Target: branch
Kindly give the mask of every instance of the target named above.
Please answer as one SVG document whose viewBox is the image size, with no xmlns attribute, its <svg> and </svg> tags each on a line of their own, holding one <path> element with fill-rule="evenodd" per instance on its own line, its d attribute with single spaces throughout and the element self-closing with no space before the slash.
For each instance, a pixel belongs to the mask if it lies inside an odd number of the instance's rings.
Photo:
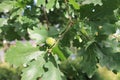
<svg viewBox="0 0 120 80">
<path fill-rule="evenodd" d="M 49 31 L 49 26 L 48 28 L 49 24 L 49 21 L 47 15 L 46 9 L 43 5 L 43 9 L 45 20 L 46 20 L 47 28 Z"/>
</svg>

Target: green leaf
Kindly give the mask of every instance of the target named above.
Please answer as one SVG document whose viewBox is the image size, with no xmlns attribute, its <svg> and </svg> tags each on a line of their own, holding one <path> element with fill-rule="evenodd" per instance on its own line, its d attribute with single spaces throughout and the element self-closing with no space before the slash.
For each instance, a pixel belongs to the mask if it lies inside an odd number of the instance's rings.
<svg viewBox="0 0 120 80">
<path fill-rule="evenodd" d="M 120 58 L 120 52 L 116 52 L 116 53 L 112 51 L 112 48 L 110 47 L 103 47 L 99 48 L 101 47 L 96 47 L 96 50 L 97 56 L 99 60 L 99 62 L 101 66 L 105 66 L 109 69 L 111 70 L 120 71 L 120 62 L 119 64 Z"/>
<path fill-rule="evenodd" d="M 12 46 L 7 50 L 6 54 L 5 58 L 6 56 L 6 61 L 10 63 L 11 64 L 15 65 L 16 66 L 25 65 L 26 66 L 28 62 L 34 59 L 38 59 L 36 58 L 45 52 L 43 51 L 38 51 L 40 50 L 36 47 L 34 47 L 29 43 L 27 42 L 24 44 L 20 42 L 17 42 L 16 45 Z"/>
<path fill-rule="evenodd" d="M 19 16 L 23 16 L 24 9 L 22 8 L 18 8 L 20 9 L 14 9 L 14 11 L 12 11 L 12 14 L 10 16 L 11 19 L 14 18 L 14 17 L 19 15 Z M 19 18 L 20 17 L 18 17 L 18 18 Z M 26 19 L 26 21 L 27 21 L 27 20 Z"/>
<path fill-rule="evenodd" d="M 101 34 L 110 35 L 114 33 L 115 33 L 116 29 L 116 26 L 112 24 L 108 23 L 105 23 L 105 25 L 104 23 L 102 27 L 100 31 L 99 29 L 100 33 Z"/>
<path fill-rule="evenodd" d="M 93 3 L 95 5 L 100 4 L 98 5 L 103 5 L 102 0 L 85 0 L 81 3 L 84 4 L 89 4 Z"/>
<path fill-rule="evenodd" d="M 76 9 L 80 9 L 80 5 L 74 0 L 69 0 L 69 4 L 70 4 Z"/>
<path fill-rule="evenodd" d="M 115 39 L 111 40 L 107 39 L 109 40 L 103 41 L 102 40 L 102 44 L 106 46 L 104 47 L 108 47 L 111 48 L 111 52 L 114 53 L 120 52 L 120 43 L 116 40 Z"/>
<path fill-rule="evenodd" d="M 55 1 L 57 0 L 48 0 L 48 4 L 47 2 L 46 7 L 48 10 L 52 9 L 55 4 Z"/>
<path fill-rule="evenodd" d="M 90 79 L 94 74 L 97 68 L 96 63 L 97 65 L 96 53 L 94 52 L 94 48 L 91 47 L 87 49 L 87 51 L 83 49 L 80 50 L 80 53 L 82 57 L 83 55 L 83 60 L 81 62 L 80 66 L 83 73 L 87 73 L 87 74 Z"/>
<path fill-rule="evenodd" d="M 43 5 L 44 7 L 45 3 L 45 0 L 37 0 L 37 6 L 39 6 Z"/>
<path fill-rule="evenodd" d="M 71 48 L 65 47 L 60 47 L 60 49 L 64 54 L 66 58 L 67 58 L 74 53 L 74 49 L 72 50 Z"/>
<path fill-rule="evenodd" d="M 48 34 L 47 30 L 43 27 L 42 28 L 38 28 L 34 27 L 33 30 L 29 29 L 28 30 L 29 35 L 31 39 L 35 40 L 35 42 L 39 44 L 45 42 L 46 38 L 47 38 Z"/>
<path fill-rule="evenodd" d="M 7 24 L 7 19 L 4 18 L 0 18 L 0 27 L 6 24 Z"/>
<path fill-rule="evenodd" d="M 93 36 L 94 34 L 98 39 L 98 37 L 101 38 L 99 37 L 104 38 L 106 36 L 107 37 L 115 33 L 117 28 L 117 26 L 108 22 L 98 21 L 94 22 L 90 21 L 86 23 L 84 23 L 84 27 L 85 25 L 86 27 L 81 28 L 81 32 L 85 35 L 89 37 L 89 36 Z M 104 39 L 99 39 L 99 41 L 102 40 Z"/>
<path fill-rule="evenodd" d="M 85 50 L 86 50 L 96 41 L 94 39 L 89 41 L 85 44 Z"/>
<path fill-rule="evenodd" d="M 27 68 L 25 68 L 21 71 L 24 73 L 20 76 L 22 76 L 21 80 L 27 80 L 25 79 L 32 80 L 37 80 L 38 76 L 39 78 L 43 75 L 44 71 L 43 65 L 45 64 L 45 60 L 44 60 L 43 56 L 40 56 L 38 59 L 33 61 L 29 63 Z"/>
<path fill-rule="evenodd" d="M 59 69 L 60 68 L 56 68 L 53 63 L 49 61 L 49 63 L 48 61 L 45 65 L 45 68 L 49 69 L 48 70 L 48 71 L 44 73 L 41 79 L 42 80 L 63 80 L 64 75 L 62 73 Z M 65 78 L 64 80 L 66 80 Z"/>
<path fill-rule="evenodd" d="M 54 27 L 50 27 L 49 30 L 48 34 L 49 32 L 49 36 L 57 36 L 59 33 L 60 32 L 56 30 L 58 29 Z"/>
<path fill-rule="evenodd" d="M 3 1 L 0 5 L 0 12 L 5 12 L 5 13 L 10 11 L 13 7 L 16 2 L 14 1 Z"/>
<path fill-rule="evenodd" d="M 59 4 L 58 0 L 56 2 L 56 8 L 59 9 L 60 8 L 60 4 Z"/>
<path fill-rule="evenodd" d="M 116 19 L 113 12 L 114 12 L 115 8 L 116 10 L 120 4 L 120 1 L 116 0 L 112 1 L 114 0 L 99 0 L 101 1 L 102 1 L 103 5 L 101 6 L 97 5 L 95 6 L 92 4 L 90 4 L 82 6 L 81 7 L 80 11 L 81 9 L 80 13 L 81 11 L 81 18 L 84 18 L 82 17 L 86 18 L 86 17 L 91 20 L 95 20 L 93 22 L 95 23 L 99 21 L 102 21 L 104 24 L 107 20 L 108 23 L 108 21 L 114 23 L 114 22 Z M 89 2 L 93 1 L 91 0 L 85 0 L 85 1 Z M 95 1 L 98 3 L 100 1 L 98 0 L 94 0 Z M 84 0 L 82 1 L 84 2 Z M 112 7 L 111 5 L 112 3 Z"/>
</svg>

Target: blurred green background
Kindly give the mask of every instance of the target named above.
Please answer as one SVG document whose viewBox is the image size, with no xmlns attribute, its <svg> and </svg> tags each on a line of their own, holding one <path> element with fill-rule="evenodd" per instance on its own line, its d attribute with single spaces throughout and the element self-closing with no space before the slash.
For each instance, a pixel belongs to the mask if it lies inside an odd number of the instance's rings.
<svg viewBox="0 0 120 80">
<path fill-rule="evenodd" d="M 9 66 L 9 64 L 5 63 L 1 63 L 0 66 L 0 80 L 20 80 L 20 74 L 19 76 L 20 72 L 20 69 L 16 69 Z"/>
<path fill-rule="evenodd" d="M 16 68 L 12 68 L 8 63 L 1 63 L 0 66 L 0 80 L 20 80 L 20 72 L 21 74 L 20 68 L 14 69 Z M 90 80 L 120 80 L 120 73 L 116 74 L 111 71 L 110 72 L 107 68 L 99 66 L 98 72 L 97 70 L 95 74 L 92 78 L 88 79 Z M 79 75 L 82 76 L 84 75 Z"/>
</svg>

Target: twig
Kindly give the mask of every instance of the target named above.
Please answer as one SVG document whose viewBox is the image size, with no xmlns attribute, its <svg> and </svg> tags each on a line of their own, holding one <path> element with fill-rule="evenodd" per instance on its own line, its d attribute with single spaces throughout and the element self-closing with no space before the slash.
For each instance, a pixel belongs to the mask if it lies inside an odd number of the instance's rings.
<svg viewBox="0 0 120 80">
<path fill-rule="evenodd" d="M 59 41 L 63 39 L 64 35 L 66 34 L 73 24 L 73 21 L 69 13 L 69 9 L 68 2 L 69 1 L 65 0 L 65 2 L 68 14 L 69 18 L 67 19 L 69 19 L 67 25 L 68 25 L 63 33 L 61 33 L 59 38 L 57 40 L 53 46 L 52 46 L 47 50 L 48 52 L 52 50 L 52 48 L 56 46 L 59 42 Z"/>
<path fill-rule="evenodd" d="M 65 30 L 57 40 L 54 45 L 53 45 L 46 51 L 50 53 L 53 48 L 58 44 L 60 40 L 62 40 L 65 34 L 66 34 L 73 24 L 73 22 L 69 22 L 69 24 L 66 28 Z"/>
<path fill-rule="evenodd" d="M 49 24 L 49 21 L 47 15 L 46 9 L 43 5 L 43 9 L 45 20 L 46 20 L 47 28 L 49 31 L 49 26 L 48 28 Z"/>
</svg>

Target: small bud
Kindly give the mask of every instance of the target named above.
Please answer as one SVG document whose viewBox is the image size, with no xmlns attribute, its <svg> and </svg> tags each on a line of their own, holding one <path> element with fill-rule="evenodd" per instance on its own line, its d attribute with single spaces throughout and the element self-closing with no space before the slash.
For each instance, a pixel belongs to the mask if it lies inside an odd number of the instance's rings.
<svg viewBox="0 0 120 80">
<path fill-rule="evenodd" d="M 99 26 L 99 29 L 102 29 L 102 26 Z"/>
<path fill-rule="evenodd" d="M 98 32 L 95 32 L 95 35 L 98 36 Z"/>
</svg>

